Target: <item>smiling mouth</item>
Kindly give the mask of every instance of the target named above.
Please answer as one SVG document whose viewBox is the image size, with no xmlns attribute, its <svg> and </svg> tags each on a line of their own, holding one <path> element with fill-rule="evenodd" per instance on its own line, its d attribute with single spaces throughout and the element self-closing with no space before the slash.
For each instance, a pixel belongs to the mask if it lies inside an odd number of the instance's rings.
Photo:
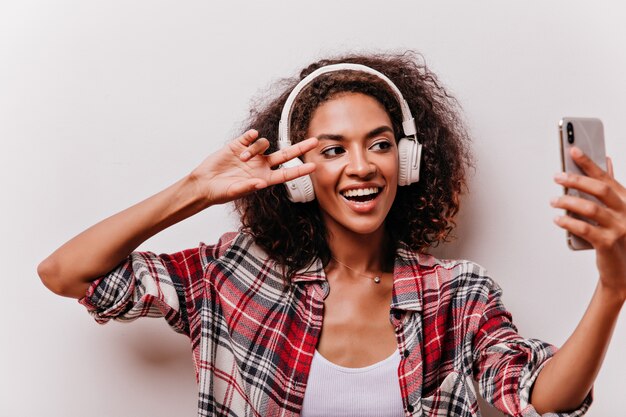
<svg viewBox="0 0 626 417">
<path fill-rule="evenodd" d="M 366 202 L 375 199 L 381 191 L 381 188 L 377 187 L 369 187 L 371 188 L 353 189 L 341 192 L 341 195 L 346 199 L 350 201 L 359 202 Z"/>
</svg>

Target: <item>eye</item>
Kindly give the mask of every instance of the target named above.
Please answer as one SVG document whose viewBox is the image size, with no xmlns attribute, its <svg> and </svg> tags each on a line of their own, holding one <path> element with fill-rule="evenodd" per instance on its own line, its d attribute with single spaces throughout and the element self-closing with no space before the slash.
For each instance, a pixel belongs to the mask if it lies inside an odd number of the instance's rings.
<svg viewBox="0 0 626 417">
<path fill-rule="evenodd" d="M 389 150 L 392 146 L 392 144 L 387 140 L 382 140 L 373 144 L 370 148 L 371 150 L 378 151 L 384 151 Z"/>
<path fill-rule="evenodd" d="M 321 151 L 321 154 L 327 157 L 331 157 L 340 155 L 341 154 L 345 153 L 345 151 L 343 147 L 337 146 L 333 146 L 326 148 Z"/>
</svg>

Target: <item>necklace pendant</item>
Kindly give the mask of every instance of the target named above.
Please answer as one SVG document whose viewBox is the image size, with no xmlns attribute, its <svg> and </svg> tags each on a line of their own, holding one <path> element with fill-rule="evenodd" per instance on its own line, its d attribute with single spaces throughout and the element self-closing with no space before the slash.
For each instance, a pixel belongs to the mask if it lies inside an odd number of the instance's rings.
<svg viewBox="0 0 626 417">
<path fill-rule="evenodd" d="M 377 276 L 375 277 L 374 277 L 373 281 L 377 284 L 379 284 L 381 282 L 381 278 Z"/>
</svg>

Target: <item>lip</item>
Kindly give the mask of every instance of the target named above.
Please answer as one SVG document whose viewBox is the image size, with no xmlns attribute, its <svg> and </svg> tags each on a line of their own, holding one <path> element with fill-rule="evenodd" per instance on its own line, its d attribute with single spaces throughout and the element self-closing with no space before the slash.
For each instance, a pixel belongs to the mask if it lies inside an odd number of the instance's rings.
<svg viewBox="0 0 626 417">
<path fill-rule="evenodd" d="M 347 188 L 342 191 L 346 191 L 356 189 L 376 187 L 380 188 L 380 192 L 371 200 L 363 202 L 353 201 L 346 198 L 341 194 L 339 194 L 344 203 L 353 211 L 360 214 L 365 214 L 371 212 L 375 209 L 379 202 L 383 193 L 384 187 L 380 186 L 372 185 L 370 186 L 362 186 Z"/>
</svg>

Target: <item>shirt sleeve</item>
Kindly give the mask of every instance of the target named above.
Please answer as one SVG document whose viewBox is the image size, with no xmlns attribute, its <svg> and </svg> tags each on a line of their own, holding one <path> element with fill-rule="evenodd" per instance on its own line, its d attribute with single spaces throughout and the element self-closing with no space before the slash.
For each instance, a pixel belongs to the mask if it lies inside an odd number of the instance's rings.
<svg viewBox="0 0 626 417">
<path fill-rule="evenodd" d="M 98 323 L 103 324 L 112 319 L 119 321 L 131 321 L 141 317 L 164 317 L 168 324 L 177 332 L 189 335 L 188 307 L 192 306 L 191 302 L 194 284 L 202 281 L 203 269 L 200 255 L 202 247 L 183 251 L 173 254 L 159 255 L 149 252 L 134 252 L 116 268 L 106 275 L 94 281 L 88 289 L 85 296 L 79 300 Z"/>
<path fill-rule="evenodd" d="M 501 288 L 491 280 L 492 286 L 489 292 L 488 299 L 474 338 L 474 375 L 478 379 L 480 392 L 484 399 L 504 413 L 511 416 L 536 417 L 540 416 L 530 403 L 530 396 L 533 385 L 542 368 L 557 351 L 556 347 L 538 340 L 521 338 L 513 324 L 511 315 L 505 308 L 501 301 Z M 565 413 L 545 413 L 543 417 L 575 417 L 584 415 L 593 401 L 591 391 L 577 410 Z"/>
</svg>

